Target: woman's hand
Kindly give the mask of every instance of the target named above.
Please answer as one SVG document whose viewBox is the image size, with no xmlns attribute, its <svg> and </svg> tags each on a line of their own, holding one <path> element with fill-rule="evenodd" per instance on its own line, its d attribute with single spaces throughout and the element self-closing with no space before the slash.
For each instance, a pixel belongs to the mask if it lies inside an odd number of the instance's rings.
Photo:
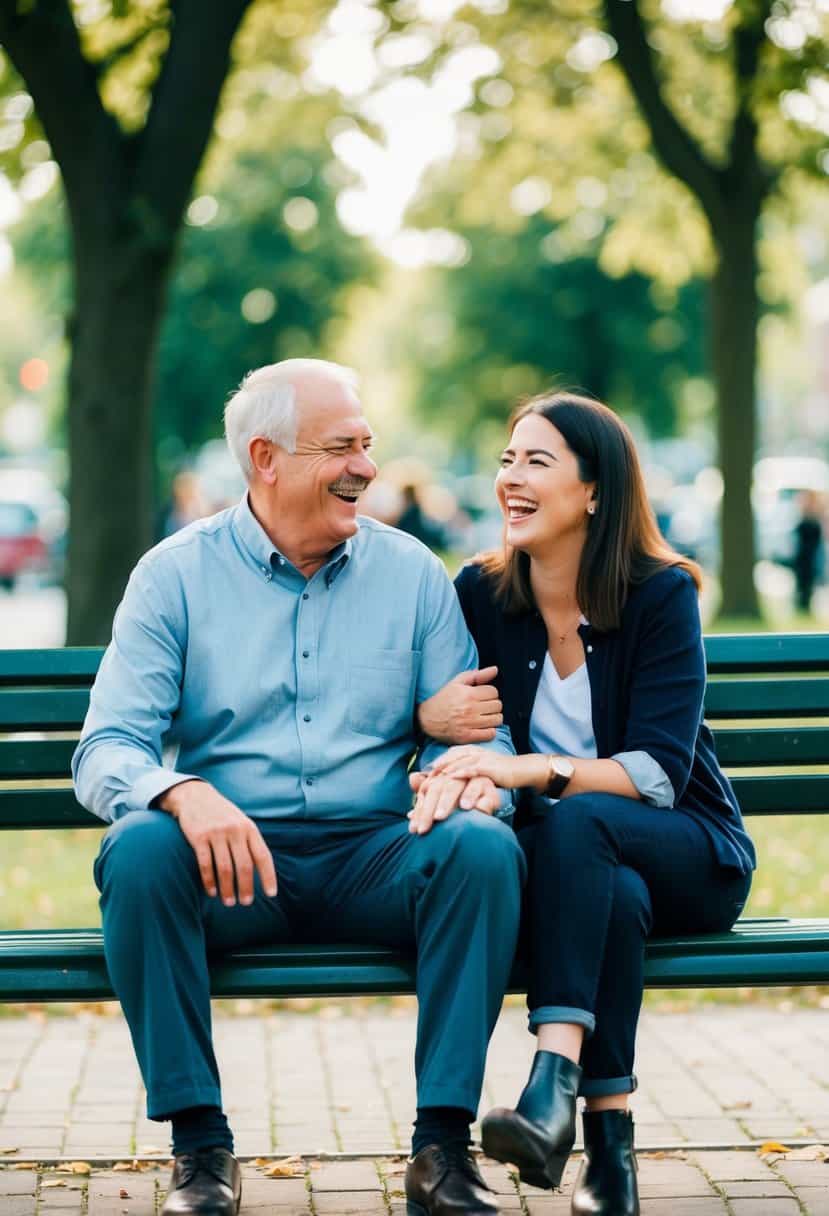
<svg viewBox="0 0 829 1216">
<path fill-rule="evenodd" d="M 543 754 L 504 755 L 478 747 L 456 747 L 450 749 L 431 766 L 430 772 L 454 779 L 471 780 L 477 778 L 489 778 L 498 788 L 508 789 L 529 787 L 543 793 L 549 778 L 549 757 Z"/>
<path fill-rule="evenodd" d="M 497 675 L 498 667 L 492 666 L 476 671 L 463 671 L 432 697 L 421 703 L 417 710 L 418 725 L 424 734 L 440 742 L 454 744 L 468 744 L 489 741 L 495 738 L 497 728 L 503 724 L 502 704 L 496 687 L 491 683 Z"/>
</svg>

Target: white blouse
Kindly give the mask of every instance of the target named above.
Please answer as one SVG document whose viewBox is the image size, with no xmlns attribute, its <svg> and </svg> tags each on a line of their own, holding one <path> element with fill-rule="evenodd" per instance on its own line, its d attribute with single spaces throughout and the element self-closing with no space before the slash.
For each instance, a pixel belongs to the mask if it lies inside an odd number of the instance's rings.
<svg viewBox="0 0 829 1216">
<path fill-rule="evenodd" d="M 593 730 L 591 693 L 586 662 L 582 664 L 567 677 L 561 678 L 548 652 L 545 658 L 531 715 L 529 739 L 532 750 L 539 753 L 548 753 L 578 758 L 597 758 L 597 748 Z"/>
<path fill-rule="evenodd" d="M 592 724 L 592 698 L 586 662 L 562 680 L 547 652 L 538 686 L 530 720 L 529 742 L 532 751 L 576 758 L 597 759 L 597 747 Z M 627 751 L 611 756 L 622 765 L 644 802 L 660 807 L 673 807 L 674 792 L 669 779 L 660 765 L 645 751 Z"/>
</svg>

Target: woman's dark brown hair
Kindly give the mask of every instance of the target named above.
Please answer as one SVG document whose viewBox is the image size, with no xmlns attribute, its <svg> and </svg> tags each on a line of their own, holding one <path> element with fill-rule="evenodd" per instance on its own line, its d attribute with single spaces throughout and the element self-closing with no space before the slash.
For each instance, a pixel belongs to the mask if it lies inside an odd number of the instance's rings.
<svg viewBox="0 0 829 1216">
<path fill-rule="evenodd" d="M 644 479 L 632 436 L 626 424 L 608 407 L 595 400 L 563 391 L 538 395 L 517 408 L 509 421 L 510 434 L 523 417 L 537 413 L 557 429 L 577 459 L 580 479 L 585 483 L 596 482 L 597 513 L 588 517 L 588 531 L 577 579 L 577 603 L 594 628 L 604 632 L 618 628 L 630 587 L 666 567 L 675 565 L 687 571 L 700 589 L 702 581 L 699 565 L 670 548 L 661 534 L 647 496 Z M 482 568 L 496 580 L 497 590 L 507 612 L 523 612 L 534 606 L 528 555 L 505 544 L 503 550 L 482 555 Z"/>
</svg>

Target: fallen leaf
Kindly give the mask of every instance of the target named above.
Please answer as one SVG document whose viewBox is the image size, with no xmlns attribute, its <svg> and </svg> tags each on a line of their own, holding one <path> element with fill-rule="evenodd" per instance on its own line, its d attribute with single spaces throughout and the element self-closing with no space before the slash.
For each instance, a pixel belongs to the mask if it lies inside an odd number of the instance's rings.
<svg viewBox="0 0 829 1216">
<path fill-rule="evenodd" d="M 32 1170 L 36 1169 L 36 1164 L 31 1162 L 15 1162 L 8 1167 L 12 1170 Z"/>
<path fill-rule="evenodd" d="M 153 1154 L 163 1154 L 165 1150 L 154 1145 L 139 1145 L 136 1152 L 141 1156 Z"/>
<path fill-rule="evenodd" d="M 91 1167 L 88 1162 L 78 1161 L 74 1161 L 57 1167 L 57 1172 L 64 1173 L 69 1173 L 79 1175 L 89 1175 L 91 1172 Z"/>
<path fill-rule="evenodd" d="M 741 1110 L 750 1109 L 752 1106 L 752 1102 L 747 1100 L 739 1101 L 729 1104 L 724 1107 L 725 1110 Z"/>
<path fill-rule="evenodd" d="M 58 1188 L 58 1187 L 63 1188 L 68 1184 L 63 1180 L 46 1180 L 41 1183 L 41 1189 Z"/>
<path fill-rule="evenodd" d="M 124 1188 L 120 1188 L 119 1193 L 119 1198 L 124 1199 L 131 1198 L 130 1193 Z"/>
<path fill-rule="evenodd" d="M 763 1143 L 757 1151 L 759 1156 L 764 1156 L 774 1154 L 779 1154 L 784 1155 L 789 1151 L 788 1147 L 776 1141 L 768 1141 Z"/>
<path fill-rule="evenodd" d="M 305 1169 L 303 1160 L 297 1156 L 292 1156 L 268 1165 L 263 1171 L 266 1177 L 276 1178 L 287 1177 L 295 1177 L 304 1175 Z"/>
<path fill-rule="evenodd" d="M 643 1157 L 647 1159 L 658 1160 L 668 1159 L 687 1160 L 687 1154 L 681 1150 L 657 1150 L 653 1151 L 636 1154 L 639 1158 Z"/>
<path fill-rule="evenodd" d="M 0 1147 L 0 1155 L 12 1155 L 19 1152 L 19 1148 L 15 1147 Z"/>
<path fill-rule="evenodd" d="M 131 1161 L 122 1161 L 115 1163 L 112 1168 L 114 1172 L 143 1172 L 157 1168 L 157 1163 L 148 1161 L 140 1161 L 136 1158 Z"/>
<path fill-rule="evenodd" d="M 270 1165 L 272 1162 L 272 1158 L 262 1157 L 258 1157 L 253 1161 L 253 1165 L 258 1168 Z"/>
</svg>

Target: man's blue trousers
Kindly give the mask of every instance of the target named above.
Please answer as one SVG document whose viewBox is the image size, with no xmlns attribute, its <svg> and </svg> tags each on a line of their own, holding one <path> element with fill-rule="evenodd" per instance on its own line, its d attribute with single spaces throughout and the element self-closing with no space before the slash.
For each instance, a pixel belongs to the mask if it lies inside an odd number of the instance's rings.
<svg viewBox="0 0 829 1216">
<path fill-rule="evenodd" d="M 406 816 L 389 812 L 358 821 L 271 820 L 259 825 L 274 857 L 279 887 L 276 898 L 267 898 L 257 883 L 254 905 L 229 907 L 204 893 L 194 853 L 175 820 L 161 810 L 129 812 L 106 832 L 95 866 L 95 879 L 101 893 L 105 955 L 112 983 L 128 1022 L 147 1093 L 149 1118 L 161 1119 L 189 1106 L 221 1104 L 220 1081 L 212 1044 L 207 952 L 255 944 L 301 941 L 381 943 L 417 952 L 418 1019 L 415 1064 L 418 1106 L 452 1106 L 477 1111 L 488 1042 L 502 1003 L 516 944 L 525 861 L 512 828 L 481 813 L 459 811 L 423 836 L 410 835 Z"/>
</svg>

